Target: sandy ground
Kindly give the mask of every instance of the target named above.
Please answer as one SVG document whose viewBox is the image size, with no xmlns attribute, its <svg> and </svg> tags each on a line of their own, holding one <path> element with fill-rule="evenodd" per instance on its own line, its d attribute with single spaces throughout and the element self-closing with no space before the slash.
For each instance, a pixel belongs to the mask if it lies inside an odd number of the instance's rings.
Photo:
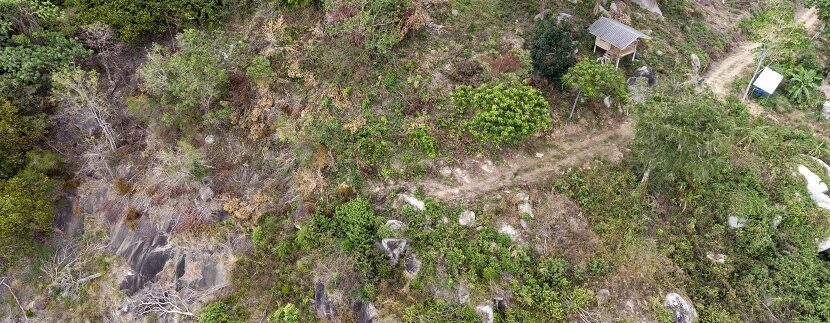
<svg viewBox="0 0 830 323">
<path fill-rule="evenodd" d="M 548 140 L 548 142 L 558 142 L 558 144 L 543 148 L 531 154 L 510 156 L 497 164 L 482 157 L 473 158 L 460 167 L 444 169 L 444 178 L 429 179 L 421 183 L 427 195 L 446 201 L 461 200 L 470 200 L 481 194 L 491 193 L 517 185 L 527 185 L 551 179 L 569 168 L 579 166 L 588 161 L 598 159 L 615 160 L 623 155 L 625 147 L 634 136 L 632 122 L 627 119 L 602 129 L 579 131 L 575 134 L 567 134 Z"/>
</svg>

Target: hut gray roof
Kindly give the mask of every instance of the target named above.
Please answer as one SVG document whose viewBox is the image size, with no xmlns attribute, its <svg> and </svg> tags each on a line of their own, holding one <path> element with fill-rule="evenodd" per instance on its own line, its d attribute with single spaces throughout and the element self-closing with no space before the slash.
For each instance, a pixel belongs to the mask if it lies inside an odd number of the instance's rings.
<svg viewBox="0 0 830 323">
<path fill-rule="evenodd" d="M 590 33 L 599 38 L 609 43 L 619 49 L 625 49 L 635 41 L 640 38 L 647 39 L 651 39 L 651 37 L 633 28 L 613 19 L 605 17 L 601 17 L 589 27 Z"/>
</svg>

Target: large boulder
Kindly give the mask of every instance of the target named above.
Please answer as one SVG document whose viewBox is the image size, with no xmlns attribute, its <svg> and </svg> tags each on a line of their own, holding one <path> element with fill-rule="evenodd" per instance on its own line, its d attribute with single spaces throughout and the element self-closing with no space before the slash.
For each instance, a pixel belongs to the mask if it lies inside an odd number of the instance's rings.
<svg viewBox="0 0 830 323">
<path fill-rule="evenodd" d="M 477 313 L 480 315 L 482 323 L 493 323 L 494 321 L 494 312 L 491 306 L 489 305 L 481 305 L 476 308 Z"/>
<path fill-rule="evenodd" d="M 315 309 L 318 317 L 322 320 L 326 320 L 330 321 L 334 319 L 336 313 L 335 308 L 334 302 L 328 294 L 325 285 L 322 281 L 318 280 L 315 285 L 314 300 Z"/>
<path fill-rule="evenodd" d="M 656 15 L 656 16 L 663 17 L 663 15 L 657 0 L 631 0 L 633 3 L 638 5 L 644 9 Z"/>
<path fill-rule="evenodd" d="M 672 292 L 667 294 L 664 301 L 664 307 L 673 311 L 672 322 L 677 323 L 691 323 L 696 321 L 698 317 L 698 314 L 691 302 L 690 302 L 680 295 Z"/>
</svg>

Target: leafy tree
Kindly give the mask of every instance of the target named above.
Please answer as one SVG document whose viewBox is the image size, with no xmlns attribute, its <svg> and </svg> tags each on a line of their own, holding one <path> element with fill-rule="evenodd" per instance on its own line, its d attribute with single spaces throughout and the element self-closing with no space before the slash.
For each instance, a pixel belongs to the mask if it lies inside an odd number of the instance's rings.
<svg viewBox="0 0 830 323">
<path fill-rule="evenodd" d="M 473 118 L 463 124 L 463 128 L 470 132 L 478 141 L 499 144 L 505 143 L 510 144 L 527 138 L 535 132 L 549 128 L 552 122 L 549 108 L 549 104 L 538 90 L 530 86 L 523 85 L 517 86 L 506 86 L 502 84 L 494 86 L 483 85 L 477 88 L 466 86 L 460 86 L 452 93 L 451 98 L 452 103 L 462 114 L 472 110 Z"/>
<path fill-rule="evenodd" d="M 738 121 L 748 118 L 747 109 L 742 105 L 732 100 L 722 104 L 711 94 L 694 94 L 685 89 L 683 93 L 656 94 L 636 107 L 636 121 L 634 146 L 633 150 L 637 156 L 638 162 L 651 171 L 651 178 L 657 184 L 671 183 L 678 181 L 689 183 L 702 182 L 721 169 L 726 169 L 726 160 L 721 158 L 732 144 L 735 130 L 738 126 Z"/>
<path fill-rule="evenodd" d="M 201 311 L 198 316 L 197 323 L 229 323 L 233 322 L 229 309 L 229 307 L 227 303 L 221 301 L 217 301 L 209 304 L 204 307 Z"/>
<path fill-rule="evenodd" d="M 232 12 L 232 8 L 242 5 L 246 1 L 200 0 L 147 0 L 143 1 L 123 0 L 65 0 L 65 6 L 76 9 L 78 20 L 83 24 L 91 24 L 95 22 L 102 22 L 111 26 L 122 40 L 129 42 L 135 42 L 146 36 L 161 32 L 172 26 L 181 27 L 189 27 L 201 25 L 214 26 L 220 23 L 226 14 Z"/>
<path fill-rule="evenodd" d="M 34 148 L 38 137 L 42 135 L 47 125 L 45 115 L 40 114 L 31 116 L 24 116 L 19 109 L 7 101 L 0 101 L 0 152 L 0 179 L 6 179 L 15 175 L 20 169 L 24 165 L 26 160 L 25 156 L 26 152 Z"/>
<path fill-rule="evenodd" d="M 552 82 L 559 83 L 561 78 L 570 67 L 574 65 L 575 61 L 574 56 L 575 47 L 574 42 L 574 37 L 572 33 L 572 26 L 568 23 L 557 24 L 554 19 L 545 19 L 538 22 L 534 28 L 530 50 L 532 63 L 535 70 L 543 77 Z"/>
<path fill-rule="evenodd" d="M 68 38 L 57 32 L 40 32 L 27 36 L 14 37 L 0 49 L 0 85 L 6 90 L 29 89 L 45 79 L 49 72 L 56 70 L 77 60 L 88 56 L 90 52 L 84 48 L 77 40 Z"/>
<path fill-rule="evenodd" d="M 624 76 L 613 66 L 609 64 L 600 64 L 590 60 L 582 60 L 577 64 L 570 68 L 567 73 L 562 78 L 563 84 L 581 93 L 586 98 L 597 101 L 609 96 L 617 100 L 625 101 L 628 97 L 628 88 Z"/>
<path fill-rule="evenodd" d="M 800 67 L 797 71 L 788 73 L 790 78 L 787 85 L 787 93 L 789 98 L 793 101 L 802 106 L 808 106 L 816 103 L 817 95 L 819 88 L 819 84 L 821 81 L 821 77 L 819 77 L 817 71 Z"/>
<path fill-rule="evenodd" d="M 209 121 L 212 114 L 217 112 L 218 101 L 226 95 L 229 83 L 227 69 L 233 65 L 239 45 L 220 34 L 214 34 L 197 30 L 190 29 L 176 36 L 179 49 L 175 52 L 159 45 L 154 45 L 149 54 L 147 63 L 140 68 L 138 73 L 141 78 L 141 89 L 150 97 L 135 101 L 152 117 L 159 110 L 162 122 L 167 126 L 179 129 L 192 126 L 194 122 Z"/>
<path fill-rule="evenodd" d="M 293 304 L 289 303 L 286 305 L 270 315 L 269 315 L 268 319 L 269 323 L 298 323 L 300 322 L 298 309 Z"/>
<path fill-rule="evenodd" d="M 34 169 L 28 169 L 7 180 L 0 180 L 0 238 L 3 242 L 0 246 L 0 263 L 8 263 L 31 251 L 39 237 L 51 233 L 51 224 L 54 217 L 51 198 L 53 186 L 49 179 L 45 174 Z"/>
</svg>

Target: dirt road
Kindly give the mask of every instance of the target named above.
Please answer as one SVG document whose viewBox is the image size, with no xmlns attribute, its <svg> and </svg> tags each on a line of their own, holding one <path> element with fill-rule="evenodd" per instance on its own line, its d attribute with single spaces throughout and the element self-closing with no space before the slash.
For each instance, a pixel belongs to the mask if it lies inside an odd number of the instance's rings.
<svg viewBox="0 0 830 323">
<path fill-rule="evenodd" d="M 565 142 L 538 151 L 529 156 L 519 155 L 508 158 L 496 165 L 490 161 L 482 158 L 477 158 L 469 161 L 462 167 L 444 170 L 444 179 L 429 179 L 421 183 L 427 195 L 446 201 L 463 200 L 470 200 L 481 194 L 491 193 L 517 185 L 538 183 L 559 175 L 568 168 L 580 166 L 587 161 L 597 159 L 616 160 L 622 156 L 624 148 L 634 136 L 631 122 L 627 120 L 606 129 L 589 131 L 578 135 L 568 135 Z"/>
<path fill-rule="evenodd" d="M 744 42 L 738 46 L 730 53 L 718 63 L 714 64 L 704 77 L 705 79 L 704 83 L 708 85 L 716 95 L 723 97 L 727 95 L 731 92 L 729 88 L 730 84 L 740 75 L 746 70 L 754 68 L 757 60 L 753 52 L 754 49 L 759 48 L 762 44 L 755 42 Z M 809 32 L 815 32 L 816 28 L 820 22 L 818 17 L 816 8 L 811 8 L 800 13 L 796 17 L 796 21 L 805 25 Z"/>
</svg>

